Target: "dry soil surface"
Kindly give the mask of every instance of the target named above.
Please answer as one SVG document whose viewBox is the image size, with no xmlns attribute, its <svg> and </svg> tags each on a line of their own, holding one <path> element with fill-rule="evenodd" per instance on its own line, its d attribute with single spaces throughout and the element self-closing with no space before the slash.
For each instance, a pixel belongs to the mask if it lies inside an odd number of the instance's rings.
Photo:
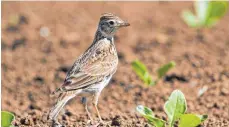
<svg viewBox="0 0 229 127">
<path fill-rule="evenodd" d="M 98 106 L 104 121 L 108 122 L 108 124 L 98 126 L 148 127 L 147 123 L 135 110 L 136 106 L 140 104 L 150 107 L 155 113 L 159 117 L 166 120 L 167 118 L 163 110 L 163 105 L 173 90 L 179 89 L 184 93 L 187 100 L 188 109 L 187 113 L 208 114 L 209 117 L 202 126 L 211 127 L 229 127 L 229 27 L 228 23 L 229 19 L 229 12 L 213 29 L 206 29 L 198 30 L 190 28 L 183 22 L 180 16 L 181 12 L 185 9 L 192 9 L 192 2 L 2 2 L 2 31 L 1 46 L 2 60 L 1 64 L 2 74 L 2 110 L 12 111 L 16 116 L 14 126 L 29 126 L 40 127 L 51 126 L 43 118 L 47 111 L 52 107 L 55 102 L 56 97 L 50 97 L 50 93 L 63 83 L 66 73 L 77 57 L 89 47 L 93 39 L 97 26 L 100 15 L 105 12 L 111 12 L 130 22 L 131 27 L 119 30 L 115 38 L 115 42 L 119 56 L 119 64 L 118 69 L 111 82 L 103 91 L 100 97 Z M 156 86 L 150 87 L 146 87 L 139 79 L 133 71 L 131 67 L 131 61 L 138 59 L 145 63 L 152 75 L 156 75 L 156 71 L 161 65 L 173 60 L 176 62 L 177 66 L 168 73 Z M 81 98 L 75 98 L 67 104 L 64 111 L 60 113 L 59 121 L 63 124 L 70 127 L 80 127 L 87 126 L 87 117 L 81 102 Z M 198 97 L 198 91 L 204 87 L 209 88 L 202 96 Z M 94 114 L 96 113 L 90 105 L 90 111 Z M 49 33 L 46 33 L 46 29 L 49 29 Z M 39 33 L 42 28 L 43 32 Z"/>
</svg>

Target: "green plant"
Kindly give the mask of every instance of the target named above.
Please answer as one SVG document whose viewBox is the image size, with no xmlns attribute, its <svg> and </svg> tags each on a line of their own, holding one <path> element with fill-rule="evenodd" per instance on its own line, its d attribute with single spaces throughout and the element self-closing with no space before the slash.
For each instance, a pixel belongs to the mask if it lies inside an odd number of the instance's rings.
<svg viewBox="0 0 229 127">
<path fill-rule="evenodd" d="M 194 6 L 196 15 L 193 14 L 190 10 L 186 10 L 182 12 L 182 17 L 186 24 L 191 27 L 198 27 L 196 28 L 203 27 L 211 27 L 215 25 L 219 20 L 220 18 L 224 16 L 228 9 L 228 1 L 198 1 L 200 0 L 196 1 L 195 2 Z"/>
<path fill-rule="evenodd" d="M 15 117 L 12 113 L 5 111 L 1 111 L 1 127 L 12 127 L 14 126 L 10 123 L 14 120 Z"/>
<path fill-rule="evenodd" d="M 149 73 L 146 67 L 143 63 L 138 60 L 136 60 L 132 62 L 132 67 L 135 72 L 144 83 L 151 86 L 151 85 L 155 85 L 158 81 L 159 80 L 172 68 L 175 67 L 176 63 L 175 65 L 175 62 L 172 61 L 167 64 L 164 65 L 160 67 L 157 71 L 157 79 L 155 80 L 153 80 L 151 75 Z"/>
<path fill-rule="evenodd" d="M 161 119 L 157 118 L 156 118 L 154 114 L 150 108 L 140 105 L 139 106 L 138 105 L 136 109 L 142 116 L 143 114 L 143 117 L 147 119 L 147 120 L 150 124 L 155 126 L 156 127 L 164 127 L 166 123 L 167 122 Z"/>
<path fill-rule="evenodd" d="M 185 114 L 185 113 L 187 109 L 187 106 L 185 97 L 181 91 L 177 90 L 176 90 L 174 91 L 173 91 L 168 100 L 165 104 L 164 107 L 164 109 L 168 117 L 168 122 L 165 121 L 161 119 L 155 117 L 153 112 L 152 111 L 152 110 L 147 107 L 141 105 L 137 106 L 136 110 L 145 118 L 147 119 L 150 124 L 156 127 L 166 127 L 166 126 L 170 127 L 174 127 L 175 123 L 175 121 L 176 121 L 180 122 L 178 124 L 179 127 L 194 127 L 198 126 L 202 122 L 207 119 L 208 116 L 206 115 L 187 114 Z"/>
<path fill-rule="evenodd" d="M 175 62 L 174 61 L 170 61 L 169 63 L 162 66 L 157 70 L 158 79 L 157 80 L 161 79 L 162 77 L 166 75 L 167 72 L 171 69 L 176 66 Z"/>
<path fill-rule="evenodd" d="M 144 81 L 145 84 L 150 85 L 155 85 L 155 83 L 152 79 L 152 77 L 149 73 L 146 67 L 143 63 L 138 60 L 134 60 L 136 61 L 132 62 L 132 67 L 135 72 L 139 77 L 140 79 Z"/>
</svg>

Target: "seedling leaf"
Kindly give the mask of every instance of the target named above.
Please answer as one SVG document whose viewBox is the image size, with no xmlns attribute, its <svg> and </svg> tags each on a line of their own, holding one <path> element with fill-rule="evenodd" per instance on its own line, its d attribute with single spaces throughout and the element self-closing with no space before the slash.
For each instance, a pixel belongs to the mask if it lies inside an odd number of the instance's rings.
<svg viewBox="0 0 229 127">
<path fill-rule="evenodd" d="M 174 124 L 174 121 L 178 120 L 182 114 L 184 114 L 187 108 L 187 106 L 185 98 L 182 92 L 178 90 L 174 90 L 176 91 L 173 91 L 169 98 L 167 102 L 165 103 L 164 108 L 165 111 L 168 116 L 170 126 Z"/>
<path fill-rule="evenodd" d="M 155 126 L 156 127 L 165 127 L 166 123 L 164 120 L 158 118 L 148 115 L 144 116 L 144 118 L 146 118 L 150 124 Z"/>
<path fill-rule="evenodd" d="M 195 5 L 195 9 L 197 16 L 198 22 L 199 24 L 197 25 L 201 26 L 204 25 L 208 16 L 208 5 L 209 1 L 201 1 L 199 0 L 195 2 L 194 7 Z"/>
<path fill-rule="evenodd" d="M 150 124 L 155 126 L 158 127 L 165 127 L 165 124 L 166 122 L 160 119 L 154 117 L 154 114 L 150 108 L 140 105 L 136 107 L 136 109 L 146 120 L 147 118 L 147 120 Z"/>
<path fill-rule="evenodd" d="M 146 116 L 144 115 L 149 115 L 154 116 L 154 115 L 153 111 L 149 108 L 141 105 L 138 105 L 136 108 L 136 109 L 141 115 Z"/>
<path fill-rule="evenodd" d="M 144 81 L 145 84 L 150 85 L 154 85 L 156 84 L 155 81 L 153 81 L 151 76 L 148 71 L 145 65 L 138 60 L 134 60 L 136 61 L 132 62 L 132 67 L 135 72 L 139 77 L 140 79 Z"/>
<path fill-rule="evenodd" d="M 208 27 L 210 27 L 216 24 L 219 19 L 224 16 L 228 9 L 228 1 L 211 1 L 210 3 L 209 1 L 208 8 L 208 12 L 205 25 Z"/>
<path fill-rule="evenodd" d="M 223 17 L 227 11 L 229 6 L 228 1 L 196 1 L 194 5 L 195 9 L 196 15 L 195 15 L 189 11 L 186 10 L 182 12 L 182 17 L 184 21 L 185 21 L 188 26 L 195 27 L 211 27 L 215 25 L 221 17 Z"/>
<path fill-rule="evenodd" d="M 188 26 L 192 27 L 196 27 L 200 24 L 198 24 L 198 20 L 196 16 L 192 14 L 194 13 L 190 12 L 192 11 L 186 10 L 182 12 L 182 17 L 184 21 L 185 21 Z"/>
<path fill-rule="evenodd" d="M 225 15 L 225 14 L 228 9 L 228 1 L 211 1 L 210 3 L 209 1 L 209 5 L 208 9 L 209 15 L 207 16 L 212 17 L 218 17 L 219 18 Z"/>
<path fill-rule="evenodd" d="M 169 62 L 169 63 L 164 65 L 157 70 L 158 75 L 158 79 L 159 79 L 165 75 L 171 68 L 175 67 L 175 65 L 176 65 L 174 61 L 173 61 Z"/>
<path fill-rule="evenodd" d="M 198 126 L 201 122 L 200 116 L 199 118 L 197 115 L 193 114 L 183 114 L 182 116 L 181 114 L 179 125 L 179 127 L 194 127 Z"/>
<path fill-rule="evenodd" d="M 201 122 L 205 121 L 208 117 L 208 115 L 196 115 L 200 118 Z"/>
<path fill-rule="evenodd" d="M 3 127 L 7 127 L 12 126 L 11 123 L 14 119 L 15 117 L 12 113 L 5 111 L 1 111 L 1 126 Z"/>
</svg>

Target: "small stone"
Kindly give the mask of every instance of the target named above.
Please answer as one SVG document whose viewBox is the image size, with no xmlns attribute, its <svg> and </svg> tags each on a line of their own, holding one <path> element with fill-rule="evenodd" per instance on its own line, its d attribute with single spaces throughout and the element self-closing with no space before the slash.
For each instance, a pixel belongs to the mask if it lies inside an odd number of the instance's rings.
<svg viewBox="0 0 229 127">
<path fill-rule="evenodd" d="M 12 49 L 13 50 L 14 50 L 20 46 L 25 45 L 26 39 L 24 38 L 20 38 L 22 39 L 18 39 L 14 40 L 14 41 L 11 47 Z"/>
<path fill-rule="evenodd" d="M 29 119 L 25 118 L 22 118 L 20 121 L 21 124 L 26 125 L 30 125 L 30 123 Z"/>
<path fill-rule="evenodd" d="M 222 88 L 220 92 L 221 95 L 225 96 L 229 94 L 229 90 L 225 88 Z"/>
<path fill-rule="evenodd" d="M 111 125 L 112 126 L 121 126 L 121 120 L 120 116 L 115 116 L 115 118 L 113 118 Z"/>
<path fill-rule="evenodd" d="M 50 31 L 48 27 L 41 27 L 40 30 L 40 36 L 44 37 L 48 37 L 50 33 Z"/>
</svg>

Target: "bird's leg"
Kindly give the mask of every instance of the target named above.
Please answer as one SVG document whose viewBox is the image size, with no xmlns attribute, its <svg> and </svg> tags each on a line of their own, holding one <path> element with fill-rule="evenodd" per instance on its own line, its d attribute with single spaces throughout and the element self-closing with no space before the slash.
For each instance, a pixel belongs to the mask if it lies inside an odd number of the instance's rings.
<svg viewBox="0 0 229 127">
<path fill-rule="evenodd" d="M 94 106 L 95 108 L 100 121 L 100 122 L 104 122 L 103 121 L 101 117 L 96 103 Z"/>
<path fill-rule="evenodd" d="M 93 119 L 90 112 L 89 112 L 87 104 L 87 98 L 85 97 L 83 97 L 82 100 L 83 103 L 88 116 L 90 120 L 90 123 L 94 124 L 93 123 Z"/>
<path fill-rule="evenodd" d="M 104 123 L 101 117 L 97 106 L 98 102 L 98 98 L 100 94 L 101 93 L 98 93 L 94 95 L 93 101 L 93 105 L 96 110 L 96 112 L 98 116 L 101 123 Z"/>
</svg>

